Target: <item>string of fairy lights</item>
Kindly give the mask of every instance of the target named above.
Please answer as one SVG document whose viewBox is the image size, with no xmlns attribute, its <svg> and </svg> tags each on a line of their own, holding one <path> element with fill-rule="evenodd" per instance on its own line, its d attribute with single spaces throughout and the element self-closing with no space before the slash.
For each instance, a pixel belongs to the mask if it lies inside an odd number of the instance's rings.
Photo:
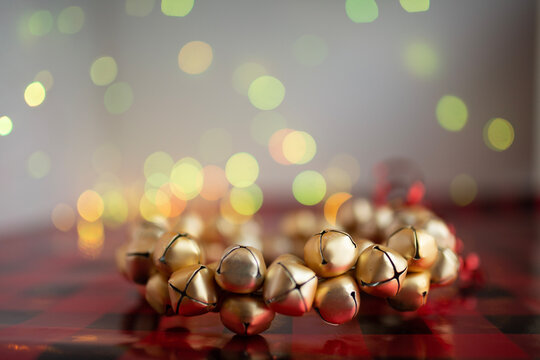
<svg viewBox="0 0 540 360">
<path fill-rule="evenodd" d="M 122 152 L 113 145 L 108 144 L 98 147 L 93 154 L 92 165 L 99 175 L 95 187 L 82 191 L 75 207 L 62 202 L 52 210 L 51 219 L 57 230 L 68 231 L 76 226 L 79 237 L 79 248 L 86 255 L 95 258 L 103 246 L 104 226 L 116 227 L 140 216 L 149 220 L 156 215 L 175 217 L 183 213 L 189 203 L 197 198 L 218 203 L 221 216 L 233 223 L 246 222 L 259 211 L 264 201 L 264 192 L 257 183 L 259 175 L 259 162 L 252 154 L 245 152 L 232 153 L 233 136 L 224 128 L 210 128 L 200 136 L 198 159 L 189 156 L 176 160 L 165 151 L 156 151 L 147 156 L 143 164 L 144 184 L 125 185 L 111 172 L 122 160 Z M 274 76 L 260 63 L 246 62 L 235 67 L 231 74 L 231 89 L 246 97 L 250 104 L 259 111 L 254 117 L 249 128 L 250 135 L 257 144 L 267 147 L 269 155 L 275 162 L 284 166 L 306 165 L 317 155 L 317 141 L 312 135 L 303 130 L 289 128 L 286 118 L 277 110 L 286 96 L 286 87 L 283 81 Z M 348 198 L 361 173 L 357 160 L 349 154 L 336 154 L 323 172 L 312 169 L 300 171 L 293 180 L 291 190 L 293 196 L 301 205 L 312 206 L 324 202 L 324 213 L 328 222 L 333 223 L 338 208 Z M 109 114 L 118 115 L 128 112 L 135 100 L 134 92 L 128 80 L 120 79 L 118 75 L 122 65 L 111 55 L 104 54 L 94 59 L 89 69 L 89 77 L 93 84 L 102 88 L 103 105 Z M 45 37 L 56 27 L 61 34 L 75 35 L 85 27 L 85 10 L 78 6 L 68 6 L 55 16 L 45 8 L 30 14 L 21 23 L 23 36 Z M 442 66 L 437 50 L 427 42 L 417 41 L 404 45 L 402 62 L 411 75 L 428 80 L 434 77 Z M 455 94 L 444 94 L 434 106 L 434 117 L 442 128 L 450 133 L 466 131 L 469 116 L 466 101 Z M 195 76 L 206 72 L 215 61 L 212 44 L 197 40 L 183 44 L 178 53 L 178 68 L 185 73 Z M 135 17 L 149 16 L 159 3 L 162 15 L 181 18 L 189 15 L 195 5 L 195 0 L 125 0 L 125 14 Z M 328 43 L 320 36 L 308 34 L 297 37 L 292 46 L 292 56 L 303 66 L 317 67 L 329 56 Z M 514 128 L 510 122 L 495 115 L 485 122 L 483 140 L 487 147 L 496 152 L 506 151 L 514 142 Z M 41 70 L 25 88 L 23 96 L 25 103 L 32 108 L 40 107 L 54 86 L 54 76 L 47 70 Z M 478 191 L 477 183 L 470 174 L 457 174 L 450 184 L 450 197 L 457 205 L 465 206 L 474 201 Z M 380 16 L 376 0 L 345 0 L 344 12 L 353 23 L 371 23 Z M 29 176 L 38 179 L 46 177 L 54 167 L 54 161 L 44 150 L 37 150 L 28 157 L 26 166 Z M 430 0 L 399 0 L 401 7 L 408 12 L 424 12 L 429 10 Z M 6 114 L 0 117 L 0 136 L 7 136 L 17 131 L 17 120 Z M 225 162 L 224 168 L 214 164 Z"/>
</svg>

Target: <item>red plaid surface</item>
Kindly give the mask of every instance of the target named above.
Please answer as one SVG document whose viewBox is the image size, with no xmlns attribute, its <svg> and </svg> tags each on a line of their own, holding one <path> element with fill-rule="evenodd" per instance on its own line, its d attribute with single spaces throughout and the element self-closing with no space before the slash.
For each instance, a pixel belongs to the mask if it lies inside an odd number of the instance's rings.
<svg viewBox="0 0 540 360">
<path fill-rule="evenodd" d="M 456 286 L 434 290 L 430 293 L 428 304 L 416 314 L 401 314 L 392 310 L 382 301 L 362 294 L 360 315 L 353 321 L 338 327 L 326 325 L 313 312 L 297 319 L 277 315 L 271 329 L 259 336 L 246 338 L 233 335 L 221 325 L 218 314 L 213 313 L 193 318 L 159 318 L 142 300 L 135 286 L 126 282 L 115 270 L 112 255 L 114 249 L 125 235 L 124 231 L 107 232 L 104 251 L 98 259 L 86 260 L 77 252 L 75 234 L 60 234 L 51 230 L 4 236 L 0 243 L 0 359 L 81 359 L 92 358 L 115 359 L 152 358 L 182 359 L 223 358 L 231 359 L 270 358 L 464 358 L 479 359 L 540 357 L 539 245 L 538 238 L 538 215 L 531 210 L 506 209 L 490 212 L 475 210 L 444 215 L 458 228 L 458 235 L 465 240 L 466 250 L 480 253 L 485 283 L 480 289 L 466 289 Z"/>
</svg>

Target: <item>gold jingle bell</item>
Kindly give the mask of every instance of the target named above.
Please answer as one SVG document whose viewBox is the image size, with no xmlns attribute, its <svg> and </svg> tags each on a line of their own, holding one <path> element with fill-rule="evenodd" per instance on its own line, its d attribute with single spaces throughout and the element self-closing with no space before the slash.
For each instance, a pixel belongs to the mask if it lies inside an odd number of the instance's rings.
<svg viewBox="0 0 540 360">
<path fill-rule="evenodd" d="M 348 232 L 357 234 L 361 237 L 373 238 L 376 234 L 377 230 L 374 216 L 375 212 L 373 205 L 368 199 L 362 198 L 351 198 L 342 204 L 339 208 L 336 217 L 336 223 Z"/>
<path fill-rule="evenodd" d="M 373 245 L 374 245 L 374 243 L 368 239 L 358 239 L 354 242 L 356 242 L 358 250 L 358 254 L 361 254 L 364 250 Z"/>
<path fill-rule="evenodd" d="M 400 291 L 396 296 L 387 298 L 387 300 L 390 306 L 399 311 L 414 311 L 425 305 L 430 285 L 430 276 L 429 271 L 425 271 L 421 272 L 408 274 L 404 280 Z"/>
<path fill-rule="evenodd" d="M 262 255 L 259 250 L 249 246 L 235 245 L 226 249 L 220 261 L 215 273 L 215 279 L 219 286 L 225 290 L 236 293 L 246 294 L 255 291 L 262 285 L 266 271 L 266 266 Z"/>
<path fill-rule="evenodd" d="M 261 298 L 255 297 L 248 295 L 233 295 L 226 298 L 223 303 L 220 312 L 220 318 L 225 327 L 234 332 L 240 335 L 255 335 L 268 329 L 276 313 L 267 307 Z"/>
<path fill-rule="evenodd" d="M 176 314 L 186 316 L 191 316 L 203 314 L 212 310 L 216 305 L 218 300 L 213 278 L 214 274 L 210 269 L 203 265 L 191 265 L 174 272 L 171 276 L 168 282 L 168 291 L 172 308 Z"/>
<path fill-rule="evenodd" d="M 156 246 L 153 257 L 153 260 L 156 267 L 160 272 L 167 276 L 183 267 L 199 264 L 203 261 L 203 254 L 196 240 L 186 233 L 165 232 L 159 239 Z"/>
<path fill-rule="evenodd" d="M 338 325 L 349 321 L 355 317 L 358 312 L 360 305 L 360 298 L 358 286 L 353 278 L 349 275 L 342 275 L 340 276 L 323 280 L 319 285 L 316 292 L 313 307 L 322 319 L 326 322 L 333 325 Z"/>
<path fill-rule="evenodd" d="M 409 226 L 398 230 L 388 238 L 386 246 L 396 251 L 408 260 L 408 271 L 411 272 L 420 271 L 428 269 L 433 265 L 437 256 L 437 245 L 433 236 L 422 230 L 417 230 L 415 227 Z"/>
<path fill-rule="evenodd" d="M 308 267 L 315 271 L 316 274 L 321 277 L 331 277 L 343 274 L 349 270 L 355 263 L 358 257 L 358 249 L 357 245 L 350 235 L 344 232 L 337 230 L 325 230 L 311 237 L 304 246 L 304 260 Z"/>
<path fill-rule="evenodd" d="M 170 300 L 168 288 L 168 282 L 166 277 L 160 273 L 156 273 L 150 277 L 146 285 L 145 298 L 149 304 L 157 313 L 161 314 L 165 314 L 171 311 Z"/>
<path fill-rule="evenodd" d="M 152 259 L 152 255 L 154 251 L 157 239 L 157 233 L 152 231 L 139 232 L 137 237 L 133 238 L 128 244 L 125 255 L 125 266 L 127 277 L 132 281 L 138 284 L 145 284 L 154 270 L 154 267 Z"/>
<path fill-rule="evenodd" d="M 279 313 L 291 316 L 300 316 L 311 309 L 318 281 L 314 272 L 309 268 L 303 265 L 300 259 L 291 255 L 288 257 L 282 255 L 271 264 L 268 269 L 263 287 L 263 295 L 265 302 L 269 308 Z"/>
<path fill-rule="evenodd" d="M 438 218 L 430 218 L 430 219 L 419 225 L 419 227 L 434 237 L 439 248 L 449 248 L 453 250 L 455 249 L 456 242 L 456 238 L 451 232 L 446 223 L 442 220 Z"/>
<path fill-rule="evenodd" d="M 380 245 L 374 245 L 369 247 L 360 254 L 356 268 L 356 277 L 361 289 L 367 293 L 375 296 L 384 297 L 394 296 L 398 294 L 401 288 L 402 283 L 407 273 L 407 260 L 397 252 L 387 247 Z"/>
<path fill-rule="evenodd" d="M 439 249 L 437 257 L 434 264 L 430 270 L 432 283 L 442 286 L 447 285 L 453 282 L 457 277 L 460 264 L 457 256 L 449 247 L 444 249 Z"/>
<path fill-rule="evenodd" d="M 272 262 L 270 266 L 271 266 L 280 262 L 283 263 L 288 263 L 290 262 L 298 264 L 303 265 L 305 266 L 305 262 L 300 258 L 298 256 L 287 253 L 286 254 L 282 254 L 275 258 L 273 262 Z"/>
</svg>

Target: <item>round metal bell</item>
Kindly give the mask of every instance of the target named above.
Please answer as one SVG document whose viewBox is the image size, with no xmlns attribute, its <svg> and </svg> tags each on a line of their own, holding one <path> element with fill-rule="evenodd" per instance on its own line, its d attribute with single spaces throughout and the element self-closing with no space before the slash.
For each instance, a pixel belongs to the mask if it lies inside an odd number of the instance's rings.
<svg viewBox="0 0 540 360">
<path fill-rule="evenodd" d="M 342 275 L 337 277 L 324 280 L 318 285 L 313 306 L 316 311 L 325 322 L 334 325 L 338 325 L 349 321 L 355 317 L 358 312 L 360 305 L 360 298 L 358 286 L 353 278 L 349 275 Z"/>
<path fill-rule="evenodd" d="M 312 236 L 304 246 L 304 260 L 308 267 L 315 271 L 316 274 L 321 277 L 334 277 L 345 273 L 354 265 L 358 257 L 358 249 L 357 245 L 350 235 L 344 232 L 337 230 L 323 230 L 322 232 Z"/>
<path fill-rule="evenodd" d="M 425 305 L 430 285 L 430 276 L 429 271 L 425 271 L 421 272 L 407 274 L 407 275 L 403 282 L 401 290 L 396 296 L 387 298 L 389 305 L 393 308 L 399 311 L 414 311 Z"/>
<path fill-rule="evenodd" d="M 460 265 L 459 260 L 456 254 L 449 248 L 439 249 L 437 257 L 434 264 L 430 270 L 432 283 L 442 286 L 448 285 L 455 281 L 457 277 Z"/>
<path fill-rule="evenodd" d="M 215 273 L 215 279 L 219 286 L 225 290 L 236 293 L 246 294 L 255 291 L 262 285 L 266 271 L 266 266 L 262 255 L 259 250 L 249 246 L 234 245 L 226 249 L 220 261 Z"/>
<path fill-rule="evenodd" d="M 138 233 L 138 237 L 132 239 L 128 244 L 126 251 L 126 274 L 130 280 L 138 284 L 146 284 L 150 276 L 155 270 L 152 259 L 152 255 L 154 251 L 157 239 L 157 233 L 153 231 L 146 231 Z"/>
<path fill-rule="evenodd" d="M 433 264 L 437 256 L 437 245 L 433 236 L 422 230 L 417 230 L 415 227 L 409 226 L 400 229 L 390 236 L 386 242 L 386 246 L 396 251 L 408 260 L 408 271 L 411 272 L 422 271 L 430 268 Z"/>
<path fill-rule="evenodd" d="M 363 239 L 359 239 L 355 240 L 358 250 L 358 254 L 362 253 L 364 250 L 373 245 L 374 245 L 374 243 L 368 239 L 367 239 L 361 238 Z"/>
<path fill-rule="evenodd" d="M 203 254 L 196 240 L 186 233 L 165 232 L 159 239 L 156 246 L 153 257 L 153 260 L 156 267 L 160 272 L 167 276 L 171 274 L 175 271 L 187 266 L 199 264 L 203 262 Z"/>
<path fill-rule="evenodd" d="M 171 311 L 170 301 L 167 278 L 160 273 L 156 273 L 150 277 L 146 285 L 145 298 L 149 304 L 157 313 L 162 314 L 166 314 Z"/>
<path fill-rule="evenodd" d="M 191 265 L 174 272 L 171 276 L 168 282 L 168 292 L 172 308 L 176 314 L 186 316 L 191 316 L 203 314 L 209 312 L 216 306 L 218 299 L 213 277 L 214 275 L 210 269 L 203 265 Z"/>
<path fill-rule="evenodd" d="M 281 256 L 269 266 L 263 288 L 263 297 L 268 307 L 278 313 L 293 316 L 300 316 L 311 309 L 318 281 L 316 275 L 312 270 L 300 263 L 300 259 L 292 256 L 282 256 Z"/>
<path fill-rule="evenodd" d="M 336 217 L 336 223 L 345 230 L 351 233 L 357 234 L 361 237 L 373 238 L 377 232 L 376 224 L 374 214 L 376 213 L 372 203 L 368 199 L 362 198 L 351 198 L 342 204 L 339 208 Z"/>
<path fill-rule="evenodd" d="M 234 332 L 240 335 L 256 335 L 268 329 L 276 313 L 267 307 L 261 298 L 248 295 L 231 295 L 224 300 L 220 312 L 220 318 L 225 327 Z"/>
<path fill-rule="evenodd" d="M 305 262 L 300 258 L 294 255 L 286 253 L 286 254 L 279 255 L 271 264 L 270 266 L 281 262 L 282 263 L 295 263 L 301 265 L 305 265 Z"/>
<path fill-rule="evenodd" d="M 380 245 L 373 245 L 364 250 L 360 255 L 356 267 L 356 278 L 362 290 L 369 294 L 380 297 L 385 297 L 394 296 L 398 294 L 401 288 L 402 283 L 407 273 L 407 260 L 397 252 L 387 247 Z"/>
<path fill-rule="evenodd" d="M 438 218 L 430 218 L 430 219 L 418 226 L 422 229 L 434 237 L 439 248 L 449 248 L 454 250 L 456 245 L 456 240 L 455 236 L 451 232 L 446 223 L 442 220 Z"/>
</svg>

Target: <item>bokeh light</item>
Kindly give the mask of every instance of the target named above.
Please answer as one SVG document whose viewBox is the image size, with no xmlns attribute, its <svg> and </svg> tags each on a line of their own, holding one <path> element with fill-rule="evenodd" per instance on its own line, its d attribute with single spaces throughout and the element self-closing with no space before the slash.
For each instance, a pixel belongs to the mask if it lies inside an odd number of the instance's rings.
<svg viewBox="0 0 540 360">
<path fill-rule="evenodd" d="M 285 94 L 285 87 L 277 78 L 267 75 L 263 75 L 254 80 L 250 85 L 248 91 L 248 97 L 253 106 L 261 110 L 272 110 L 278 107 L 283 101 Z"/>
<path fill-rule="evenodd" d="M 54 79 L 51 73 L 47 70 L 42 70 L 35 75 L 34 81 L 39 82 L 42 84 L 46 91 L 50 90 L 52 87 L 54 83 Z"/>
<path fill-rule="evenodd" d="M 27 170 L 31 177 L 38 179 L 42 178 L 49 174 L 51 167 L 51 160 L 48 154 L 40 150 L 33 153 L 29 156 L 27 163 Z"/>
<path fill-rule="evenodd" d="M 404 57 L 406 67 L 411 74 L 420 78 L 429 78 L 436 74 L 439 69 L 439 63 L 440 63 L 438 55 L 435 51 L 429 44 L 422 42 L 415 42 L 410 44 L 405 48 Z"/>
<path fill-rule="evenodd" d="M 25 101 L 30 107 L 34 107 L 38 106 L 44 102 L 46 95 L 46 91 L 43 85 L 39 81 L 34 81 L 27 86 L 24 93 L 24 97 Z"/>
<path fill-rule="evenodd" d="M 346 0 L 345 8 L 347 16 L 355 23 L 367 23 L 372 22 L 377 19 L 379 14 L 378 7 L 375 0 Z"/>
<path fill-rule="evenodd" d="M 104 86 L 109 84 L 113 82 L 116 78 L 118 70 L 117 65 L 115 59 L 109 56 L 104 56 L 95 60 L 92 64 L 90 70 L 90 75 L 92 82 L 96 85 L 100 86 Z"/>
<path fill-rule="evenodd" d="M 78 248 L 82 255 L 88 258 L 93 259 L 97 257 L 101 253 L 103 249 L 104 239 L 104 227 L 102 221 L 88 222 L 80 218 L 77 223 L 78 241 Z"/>
<path fill-rule="evenodd" d="M 265 67 L 257 63 L 252 62 L 248 62 L 242 64 L 237 67 L 233 73 L 232 80 L 233 87 L 239 94 L 247 96 L 249 87 L 253 80 L 267 73 Z"/>
<path fill-rule="evenodd" d="M 0 136 L 5 136 L 9 135 L 12 132 L 13 126 L 12 120 L 9 117 L 4 115 L 0 117 Z"/>
<path fill-rule="evenodd" d="M 125 82 L 119 82 L 113 84 L 108 87 L 105 93 L 104 98 L 104 103 L 106 108 L 109 113 L 114 114 L 121 114 L 127 111 L 131 106 L 133 102 L 133 92 L 129 84 Z"/>
<path fill-rule="evenodd" d="M 115 146 L 111 144 L 102 144 L 93 152 L 92 157 L 92 165 L 95 171 L 99 173 L 113 172 L 119 170 L 122 164 L 122 154 L 120 150 Z"/>
<path fill-rule="evenodd" d="M 286 125 L 286 121 L 284 117 L 279 112 L 275 111 L 261 111 L 255 115 L 251 123 L 250 130 L 251 135 L 257 143 L 261 145 L 266 146 L 270 139 L 273 134 L 280 129 L 284 128 Z"/>
<path fill-rule="evenodd" d="M 144 166 L 144 174 L 148 182 L 154 186 L 159 187 L 163 185 L 163 182 L 159 181 L 157 182 L 153 182 L 152 179 L 159 179 L 160 177 L 164 177 L 166 182 L 167 182 L 171 173 L 172 169 L 174 165 L 174 161 L 172 157 L 167 153 L 162 151 L 158 151 L 151 154 L 145 159 Z"/>
<path fill-rule="evenodd" d="M 220 202 L 220 213 L 223 219 L 232 224 L 236 225 L 245 223 L 253 217 L 249 215 L 243 215 L 237 212 L 232 206 L 230 202 L 230 196 L 224 196 Z"/>
<path fill-rule="evenodd" d="M 450 185 L 450 194 L 452 199 L 454 203 L 460 206 L 465 206 L 471 203 L 476 197 L 478 189 L 477 184 L 473 177 L 467 174 L 462 174 L 455 176 Z"/>
<path fill-rule="evenodd" d="M 329 196 L 324 205 L 324 214 L 326 221 L 331 225 L 335 227 L 336 223 L 337 214 L 340 207 L 343 203 L 352 197 L 352 195 L 348 193 L 344 192 L 339 192 Z"/>
<path fill-rule="evenodd" d="M 328 46 L 324 39 L 318 36 L 312 35 L 303 35 L 296 40 L 293 45 L 293 54 L 296 60 L 301 64 L 307 66 L 316 66 L 321 64 L 326 58 L 328 54 Z"/>
<path fill-rule="evenodd" d="M 126 0 L 125 5 L 125 10 L 128 15 L 138 17 L 143 17 L 148 15 L 152 12 L 155 5 L 155 0 Z"/>
<path fill-rule="evenodd" d="M 227 162 L 225 170 L 227 179 L 233 186 L 241 188 L 250 186 L 255 182 L 259 174 L 259 166 L 257 161 L 251 154 L 244 152 L 233 154 Z"/>
<path fill-rule="evenodd" d="M 452 95 L 444 95 L 439 101 L 436 108 L 436 114 L 439 124 L 446 130 L 455 132 L 461 130 L 466 125 L 468 118 L 468 112 L 467 107 L 463 101 L 463 100 L 456 96 Z"/>
<path fill-rule="evenodd" d="M 104 208 L 102 217 L 106 225 L 114 227 L 120 226 L 122 224 L 127 221 L 128 215 L 128 203 L 124 196 L 120 191 L 116 190 L 109 190 L 103 194 L 102 198 L 103 200 Z"/>
<path fill-rule="evenodd" d="M 232 151 L 232 137 L 229 131 L 222 128 L 211 128 L 204 132 L 199 141 L 199 146 L 198 146 L 200 158 L 204 161 L 210 163 L 220 163 L 228 158 Z"/>
<path fill-rule="evenodd" d="M 92 190 L 85 190 L 79 197 L 77 201 L 77 209 L 80 216 L 84 219 L 89 222 L 94 222 L 99 219 L 102 215 L 104 210 L 104 204 L 103 200 L 100 195 L 96 192 Z"/>
<path fill-rule="evenodd" d="M 326 193 L 326 183 L 324 177 L 316 171 L 310 170 L 306 170 L 297 175 L 294 179 L 292 189 L 295 199 L 303 205 L 314 205 L 320 202 L 324 197 Z"/>
<path fill-rule="evenodd" d="M 204 177 L 201 164 L 195 159 L 187 157 L 180 160 L 174 165 L 170 175 L 170 187 L 173 194 L 180 199 L 185 200 L 189 200 L 198 196 L 202 188 Z"/>
<path fill-rule="evenodd" d="M 28 28 L 31 34 L 37 36 L 43 36 L 49 33 L 52 29 L 54 21 L 52 15 L 49 11 L 45 10 L 41 10 L 34 12 L 31 16 L 28 21 Z"/>
<path fill-rule="evenodd" d="M 495 151 L 503 151 L 509 148 L 512 144 L 514 140 L 515 135 L 513 126 L 510 122 L 502 118 L 495 118 L 488 121 L 485 125 L 483 129 L 483 136 L 485 144 L 491 149 Z"/>
<path fill-rule="evenodd" d="M 57 19 L 57 25 L 58 29 L 61 33 L 68 34 L 74 34 L 80 31 L 84 24 L 85 18 L 84 11 L 80 7 L 76 6 L 69 6 L 61 11 Z"/>
<path fill-rule="evenodd" d="M 327 185 L 327 193 L 346 192 L 350 192 L 352 188 L 353 183 L 351 178 L 349 174 L 345 169 L 340 167 L 331 166 L 326 169 L 323 172 Z"/>
<path fill-rule="evenodd" d="M 161 9 L 162 13 L 168 16 L 183 17 L 190 13 L 194 5 L 194 0 L 161 0 Z"/>
<path fill-rule="evenodd" d="M 202 189 L 200 193 L 201 197 L 205 199 L 210 201 L 214 201 L 219 199 L 223 197 L 227 192 L 229 185 L 228 181 L 226 177 L 225 172 L 222 168 L 214 165 L 208 165 L 203 168 L 203 185 Z"/>
<path fill-rule="evenodd" d="M 59 230 L 65 232 L 69 231 L 73 227 L 75 223 L 76 219 L 75 213 L 71 206 L 64 203 L 60 203 L 56 205 L 51 213 L 51 220 L 54 226 Z"/>
<path fill-rule="evenodd" d="M 255 214 L 259 210 L 262 205 L 263 201 L 263 191 L 255 184 L 250 185 L 250 186 L 242 188 L 238 188 L 234 187 L 230 192 L 230 203 L 234 210 L 240 214 L 248 216 Z"/>
<path fill-rule="evenodd" d="M 399 0 L 400 4 L 401 4 L 402 8 L 408 12 L 414 13 L 415 12 L 424 12 L 429 10 L 430 4 L 430 0 Z"/>
<path fill-rule="evenodd" d="M 286 129 L 281 129 L 275 132 L 270 138 L 268 143 L 268 147 L 271 157 L 278 163 L 284 165 L 290 165 L 291 163 L 287 159 L 283 153 L 283 143 L 286 136 L 295 130 L 284 128 Z"/>
<path fill-rule="evenodd" d="M 178 64 L 181 70 L 188 74 L 196 75 L 205 72 L 211 64 L 213 59 L 213 54 L 212 47 L 208 43 L 201 41 L 191 41 L 184 45 L 181 49 L 178 55 Z"/>
<path fill-rule="evenodd" d="M 311 161 L 315 155 L 317 148 L 316 143 L 312 136 L 306 132 L 302 131 L 293 131 L 285 136 L 282 146 L 283 148 L 283 154 L 287 161 L 293 164 L 305 164 Z"/>
</svg>

